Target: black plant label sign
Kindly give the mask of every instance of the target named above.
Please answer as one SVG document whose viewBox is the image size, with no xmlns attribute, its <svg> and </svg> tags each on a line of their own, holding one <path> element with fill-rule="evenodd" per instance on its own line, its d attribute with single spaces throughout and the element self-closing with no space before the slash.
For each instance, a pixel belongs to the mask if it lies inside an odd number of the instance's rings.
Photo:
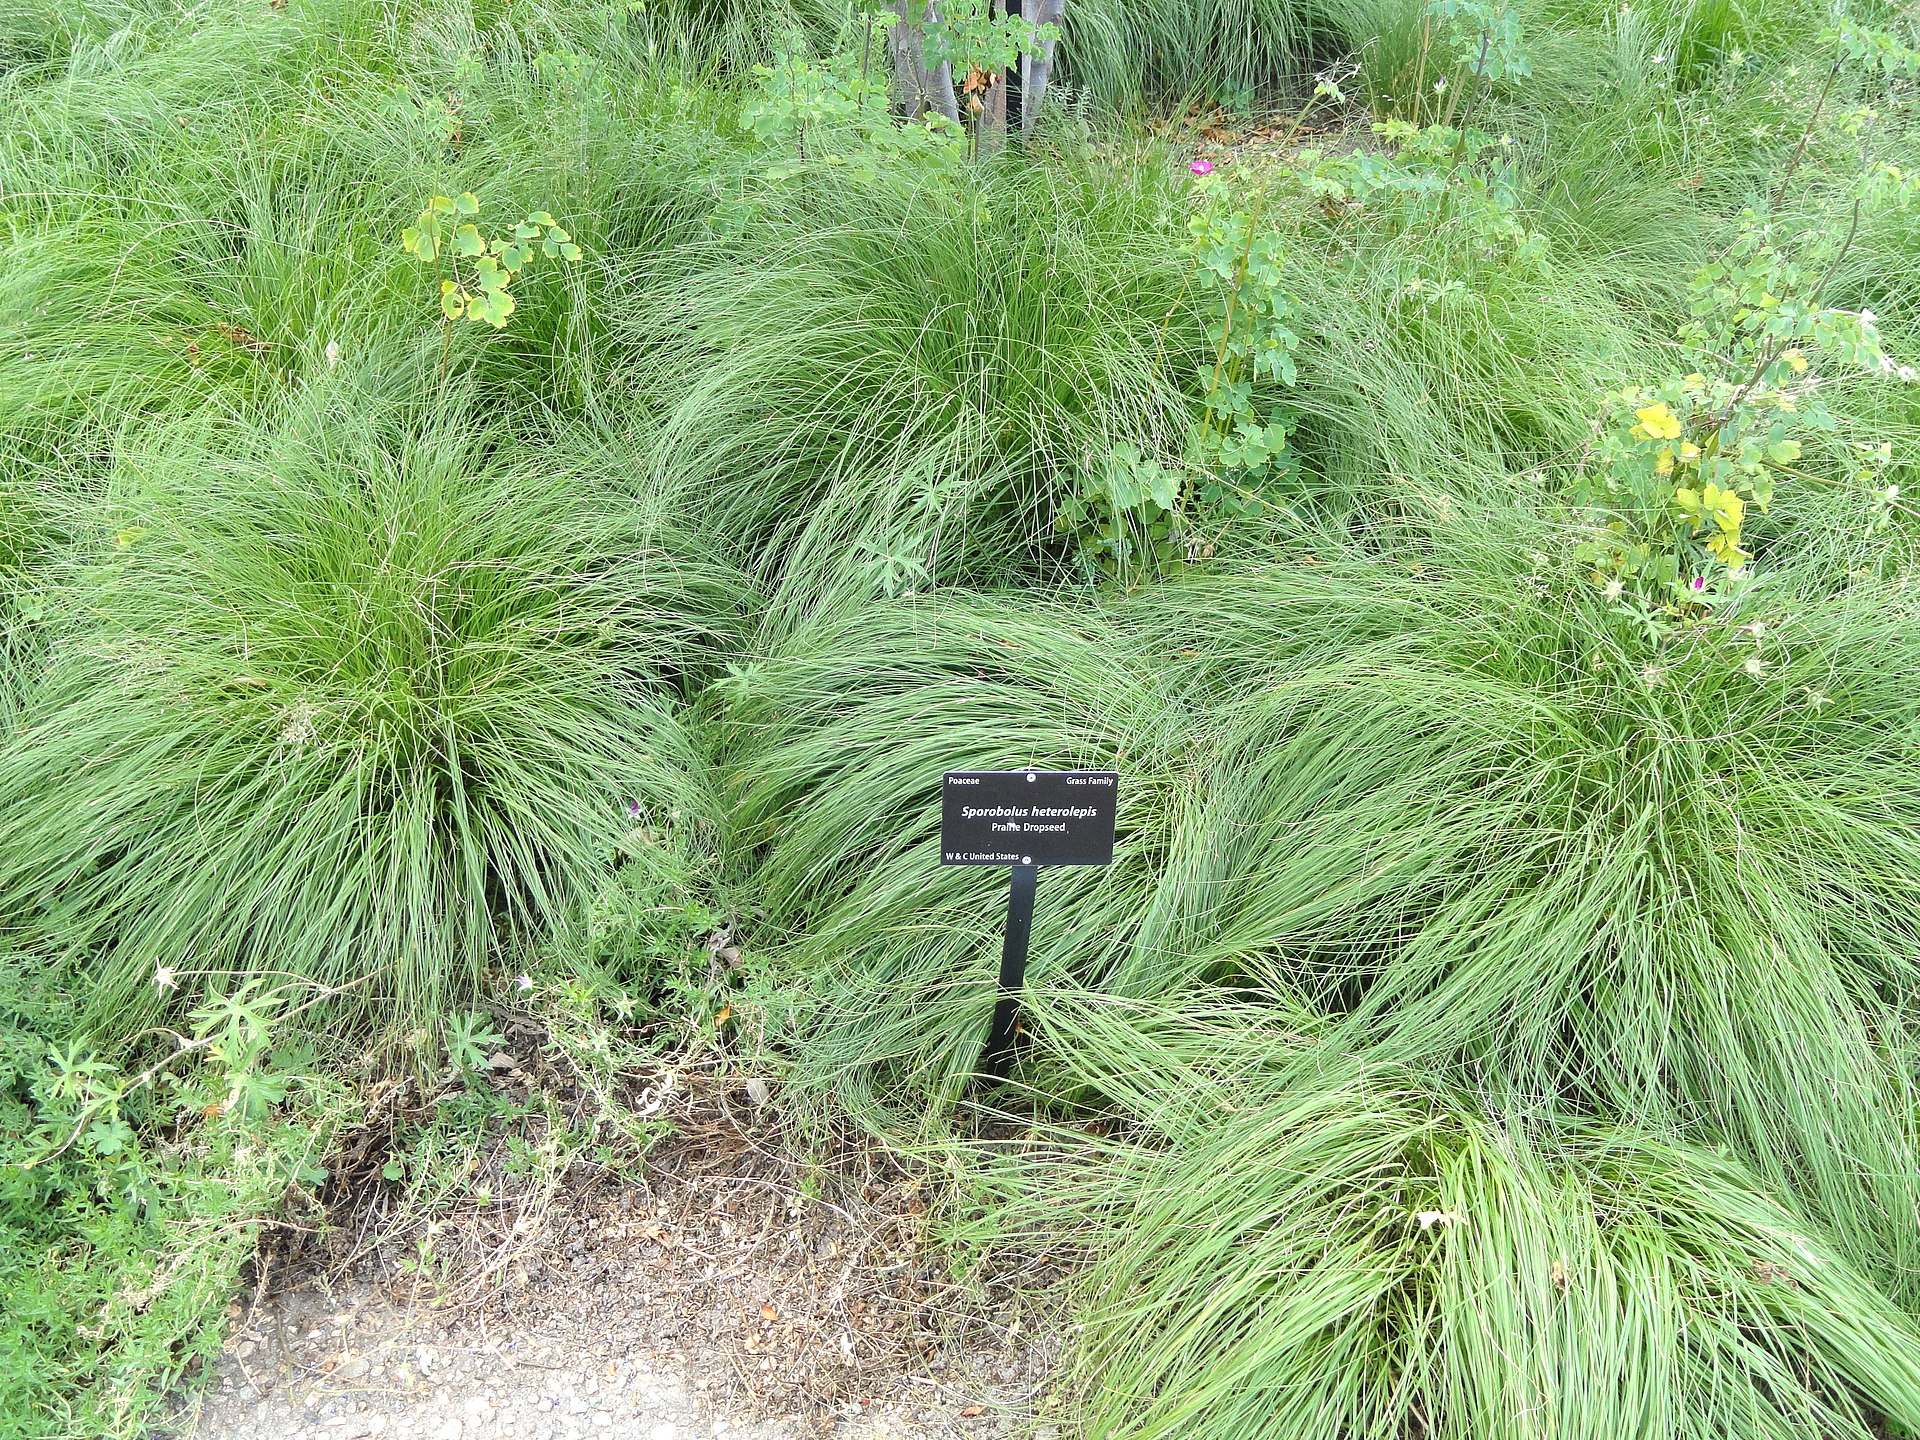
<svg viewBox="0 0 1920 1440">
<path fill-rule="evenodd" d="M 943 784 L 941 863 L 948 865 L 1035 866 L 1048 865 L 1110 865 L 1113 859 L 1118 775 L 1113 771 L 946 771 Z"/>
</svg>

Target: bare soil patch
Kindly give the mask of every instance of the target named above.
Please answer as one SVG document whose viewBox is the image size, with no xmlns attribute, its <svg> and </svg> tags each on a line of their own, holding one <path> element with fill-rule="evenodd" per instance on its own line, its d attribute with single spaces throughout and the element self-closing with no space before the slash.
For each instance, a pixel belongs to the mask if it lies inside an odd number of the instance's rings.
<svg viewBox="0 0 1920 1440">
<path fill-rule="evenodd" d="M 783 1440 L 831 1436 L 934 1440 L 1048 1433 L 1041 1396 L 1060 1338 L 1051 1274 L 1007 1274 L 955 1284 L 927 1237 L 928 1181 L 871 1143 L 849 1142 L 800 1166 L 764 1084 L 679 1077 L 637 1101 L 655 1106 L 666 1089 L 674 1134 L 651 1153 L 638 1179 L 610 1185 L 598 1174 L 535 1197 L 492 1186 L 489 1204 L 433 1221 L 435 1252 L 459 1261 L 429 1275 L 410 1262 L 420 1237 L 382 1220 L 378 1186 L 341 1187 L 324 1225 L 289 1231 L 262 1254 L 252 1294 L 231 1307 L 229 1339 L 205 1387 L 183 1399 L 167 1434 L 185 1440 L 329 1440 L 376 1435 L 402 1440 L 486 1440 L 496 1436 Z M 364 1134 L 343 1139 L 343 1170 L 364 1169 L 379 1154 Z M 508 1170 L 492 1146 L 476 1173 L 505 1183 Z"/>
</svg>

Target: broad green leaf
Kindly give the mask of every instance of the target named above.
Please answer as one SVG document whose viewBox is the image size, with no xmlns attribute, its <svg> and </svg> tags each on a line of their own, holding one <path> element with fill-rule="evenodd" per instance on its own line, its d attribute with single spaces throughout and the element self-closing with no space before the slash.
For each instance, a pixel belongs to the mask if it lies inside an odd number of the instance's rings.
<svg viewBox="0 0 1920 1440">
<path fill-rule="evenodd" d="M 502 327 L 516 307 L 512 296 L 502 289 L 484 291 L 472 300 L 471 313 L 477 318 L 497 329 Z"/>
</svg>

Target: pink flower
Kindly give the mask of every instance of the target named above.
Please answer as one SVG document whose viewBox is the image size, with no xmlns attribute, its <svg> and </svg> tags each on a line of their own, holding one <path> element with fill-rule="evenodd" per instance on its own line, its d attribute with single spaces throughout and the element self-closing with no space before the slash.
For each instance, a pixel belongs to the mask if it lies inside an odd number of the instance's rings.
<svg viewBox="0 0 1920 1440">
<path fill-rule="evenodd" d="M 1690 588 L 1696 592 L 1704 590 L 1706 581 L 1704 576 L 1697 576 L 1691 582 Z"/>
<path fill-rule="evenodd" d="M 1191 173 L 1198 177 L 1208 175 L 1213 171 L 1214 167 L 1211 161 L 1203 158 L 1194 160 L 1190 167 Z"/>
</svg>

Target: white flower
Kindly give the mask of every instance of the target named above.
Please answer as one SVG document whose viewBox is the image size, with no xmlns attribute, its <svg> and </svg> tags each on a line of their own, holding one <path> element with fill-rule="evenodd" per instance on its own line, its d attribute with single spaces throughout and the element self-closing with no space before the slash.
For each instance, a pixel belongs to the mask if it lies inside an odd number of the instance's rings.
<svg viewBox="0 0 1920 1440">
<path fill-rule="evenodd" d="M 1461 1222 L 1463 1217 L 1455 1212 L 1436 1210 L 1417 1211 L 1413 1217 L 1419 1224 L 1423 1231 L 1429 1230 L 1435 1225 L 1450 1226 Z"/>
<path fill-rule="evenodd" d="M 1643 668 L 1641 676 L 1644 685 L 1650 690 L 1657 688 L 1663 681 L 1665 673 L 1665 667 L 1651 664 Z"/>
<path fill-rule="evenodd" d="M 318 708 L 304 700 L 290 707 L 285 707 L 282 712 L 283 723 L 279 739 L 280 745 L 300 749 L 312 743 L 316 737 L 315 720 L 319 713 Z"/>
<path fill-rule="evenodd" d="M 1817 711 L 1821 710 L 1827 705 L 1831 703 L 1830 698 L 1823 693 L 1810 687 L 1805 687 L 1805 692 L 1807 699 L 1806 703 Z"/>
<path fill-rule="evenodd" d="M 158 990 L 164 991 L 178 987 L 177 972 L 171 967 L 157 966 L 154 977 L 154 982 Z"/>
<path fill-rule="evenodd" d="M 516 977 L 516 988 L 522 992 L 530 991 L 534 986 L 529 974 L 522 973 Z"/>
<path fill-rule="evenodd" d="M 336 368 L 341 355 L 341 348 L 338 340 L 330 340 L 325 348 L 324 354 L 329 369 Z"/>
<path fill-rule="evenodd" d="M 1625 589 L 1624 581 L 1617 577 L 1608 581 L 1601 592 L 1608 603 L 1618 602 L 1622 597 Z"/>
<path fill-rule="evenodd" d="M 1752 655 L 1744 662 L 1743 667 L 1747 674 L 1755 678 L 1763 677 L 1767 669 L 1767 663 L 1759 654 Z"/>
<path fill-rule="evenodd" d="M 1668 58 L 1663 54 L 1656 54 L 1651 57 L 1654 64 L 1664 64 Z"/>
</svg>

